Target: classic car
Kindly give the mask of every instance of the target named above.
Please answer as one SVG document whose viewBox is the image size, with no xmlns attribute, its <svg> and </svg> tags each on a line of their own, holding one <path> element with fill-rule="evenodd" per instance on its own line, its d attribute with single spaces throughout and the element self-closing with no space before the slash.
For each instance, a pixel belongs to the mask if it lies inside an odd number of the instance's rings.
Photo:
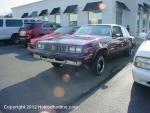
<svg viewBox="0 0 150 113">
<path fill-rule="evenodd" d="M 150 32 L 145 39 L 145 40 L 141 45 L 138 50 L 134 58 L 133 65 L 134 63 L 132 70 L 133 76 L 133 80 L 137 83 L 147 86 L 149 86 L 150 88 Z"/>
<path fill-rule="evenodd" d="M 106 63 L 105 63 L 107 58 L 110 57 L 115 56 L 119 53 L 122 53 L 128 56 L 132 55 L 132 43 L 129 39 L 129 36 L 123 31 L 125 30 L 126 32 L 126 28 L 122 26 L 118 25 L 105 24 L 102 24 L 98 25 L 88 25 L 80 27 L 76 32 L 72 35 L 63 36 L 59 38 L 55 38 L 38 42 L 35 49 L 32 51 L 34 54 L 33 56 L 38 59 L 47 60 L 45 61 L 51 62 L 51 64 L 55 67 L 59 67 L 65 64 L 77 66 L 83 65 L 87 65 L 91 67 L 92 71 L 97 75 L 103 75 L 105 68 Z"/>
<path fill-rule="evenodd" d="M 36 37 L 38 38 L 31 39 L 29 43 L 28 44 L 28 49 L 31 53 L 30 49 L 31 50 L 35 48 L 38 41 L 46 40 L 52 38 L 57 38 L 67 34 L 71 34 L 70 35 L 74 33 L 78 28 L 79 27 L 61 27 L 59 28 L 53 32 L 53 33 L 42 36 Z"/>
</svg>

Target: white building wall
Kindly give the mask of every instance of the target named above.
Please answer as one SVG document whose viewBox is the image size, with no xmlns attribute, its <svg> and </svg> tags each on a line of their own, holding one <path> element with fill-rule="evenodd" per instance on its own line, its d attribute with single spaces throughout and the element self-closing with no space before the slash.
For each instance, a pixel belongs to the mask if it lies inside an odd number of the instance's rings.
<svg viewBox="0 0 150 113">
<path fill-rule="evenodd" d="M 18 18 L 22 16 L 22 14 L 27 12 L 30 14 L 34 11 L 38 11 L 39 14 L 43 9 L 48 9 L 49 13 L 54 9 L 52 8 L 60 7 L 61 11 L 61 25 L 64 26 L 68 26 L 69 24 L 69 14 L 64 14 L 64 10 L 70 5 L 78 5 L 78 24 L 79 26 L 88 24 L 88 12 L 83 11 L 84 8 L 86 4 L 90 2 L 94 2 L 101 1 L 101 0 L 61 0 L 44 0 L 39 2 L 38 2 L 22 6 L 14 8 L 12 8 L 13 16 L 13 17 Z M 129 25 L 131 30 L 131 34 L 135 36 L 136 35 L 137 27 L 137 21 L 138 7 L 138 3 L 144 4 L 143 3 L 143 2 L 150 3 L 150 0 L 118 0 L 126 4 L 129 8 L 132 11 L 123 11 L 123 25 L 125 26 Z M 102 23 L 107 24 L 115 24 L 116 22 L 116 2 L 117 0 L 102 0 L 103 1 L 106 5 L 106 9 L 103 11 L 102 16 Z M 53 15 L 49 15 L 49 21 L 54 22 L 55 22 L 55 16 Z M 150 19 L 150 16 L 149 17 Z"/>
</svg>

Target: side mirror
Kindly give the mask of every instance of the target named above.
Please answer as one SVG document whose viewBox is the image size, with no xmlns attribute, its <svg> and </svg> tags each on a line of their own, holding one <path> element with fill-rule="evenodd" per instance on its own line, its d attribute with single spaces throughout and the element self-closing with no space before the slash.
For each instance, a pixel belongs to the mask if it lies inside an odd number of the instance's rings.
<svg viewBox="0 0 150 113">
<path fill-rule="evenodd" d="M 116 37 L 121 37 L 121 34 L 116 34 Z"/>
<path fill-rule="evenodd" d="M 112 36 L 114 38 L 121 37 L 121 34 L 117 34 L 113 33 Z"/>
</svg>

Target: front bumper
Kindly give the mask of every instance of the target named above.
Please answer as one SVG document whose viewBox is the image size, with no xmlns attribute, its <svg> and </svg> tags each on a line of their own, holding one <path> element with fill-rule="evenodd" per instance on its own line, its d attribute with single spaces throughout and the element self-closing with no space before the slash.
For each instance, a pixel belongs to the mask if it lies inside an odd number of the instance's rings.
<svg viewBox="0 0 150 113">
<path fill-rule="evenodd" d="M 150 87 L 150 70 L 148 70 L 140 68 L 133 66 L 132 71 L 134 81 L 143 85 L 148 86 Z"/>
<path fill-rule="evenodd" d="M 46 58 L 39 55 L 34 54 L 33 57 L 39 60 L 43 60 L 43 61 L 55 63 L 66 64 L 75 66 L 79 66 L 83 63 L 81 61 L 77 61 L 63 60 L 63 61 L 50 58 Z"/>
<path fill-rule="evenodd" d="M 28 36 L 20 36 L 20 41 L 24 43 L 28 43 L 30 41 L 30 37 Z"/>
<path fill-rule="evenodd" d="M 81 64 L 85 63 L 89 61 L 89 56 L 78 55 L 76 54 L 60 53 L 54 53 L 46 52 L 34 49 L 28 48 L 28 50 L 32 53 L 33 53 L 34 58 L 45 61 L 50 62 L 64 64 L 72 65 L 77 66 L 83 65 Z"/>
</svg>

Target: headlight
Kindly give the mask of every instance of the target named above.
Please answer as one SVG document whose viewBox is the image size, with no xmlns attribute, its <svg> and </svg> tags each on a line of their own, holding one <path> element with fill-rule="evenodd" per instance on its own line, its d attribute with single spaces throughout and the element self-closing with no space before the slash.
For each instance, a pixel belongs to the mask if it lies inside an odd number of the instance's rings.
<svg viewBox="0 0 150 113">
<path fill-rule="evenodd" d="M 76 47 L 76 53 L 81 53 L 82 52 L 82 48 L 80 47 Z"/>
<path fill-rule="evenodd" d="M 73 47 L 69 47 L 69 52 L 72 53 L 81 53 L 82 52 L 82 48 L 81 47 L 71 46 Z"/>
<path fill-rule="evenodd" d="M 39 43 L 38 45 L 37 43 L 37 48 L 40 49 L 44 49 L 44 44 Z"/>
<path fill-rule="evenodd" d="M 145 69 L 149 69 L 150 71 L 150 59 L 148 58 L 140 57 L 136 57 L 135 60 L 134 65 L 137 67 Z"/>
<path fill-rule="evenodd" d="M 76 48 L 73 46 L 71 47 L 69 47 L 69 52 L 71 53 L 75 53 Z"/>
</svg>

